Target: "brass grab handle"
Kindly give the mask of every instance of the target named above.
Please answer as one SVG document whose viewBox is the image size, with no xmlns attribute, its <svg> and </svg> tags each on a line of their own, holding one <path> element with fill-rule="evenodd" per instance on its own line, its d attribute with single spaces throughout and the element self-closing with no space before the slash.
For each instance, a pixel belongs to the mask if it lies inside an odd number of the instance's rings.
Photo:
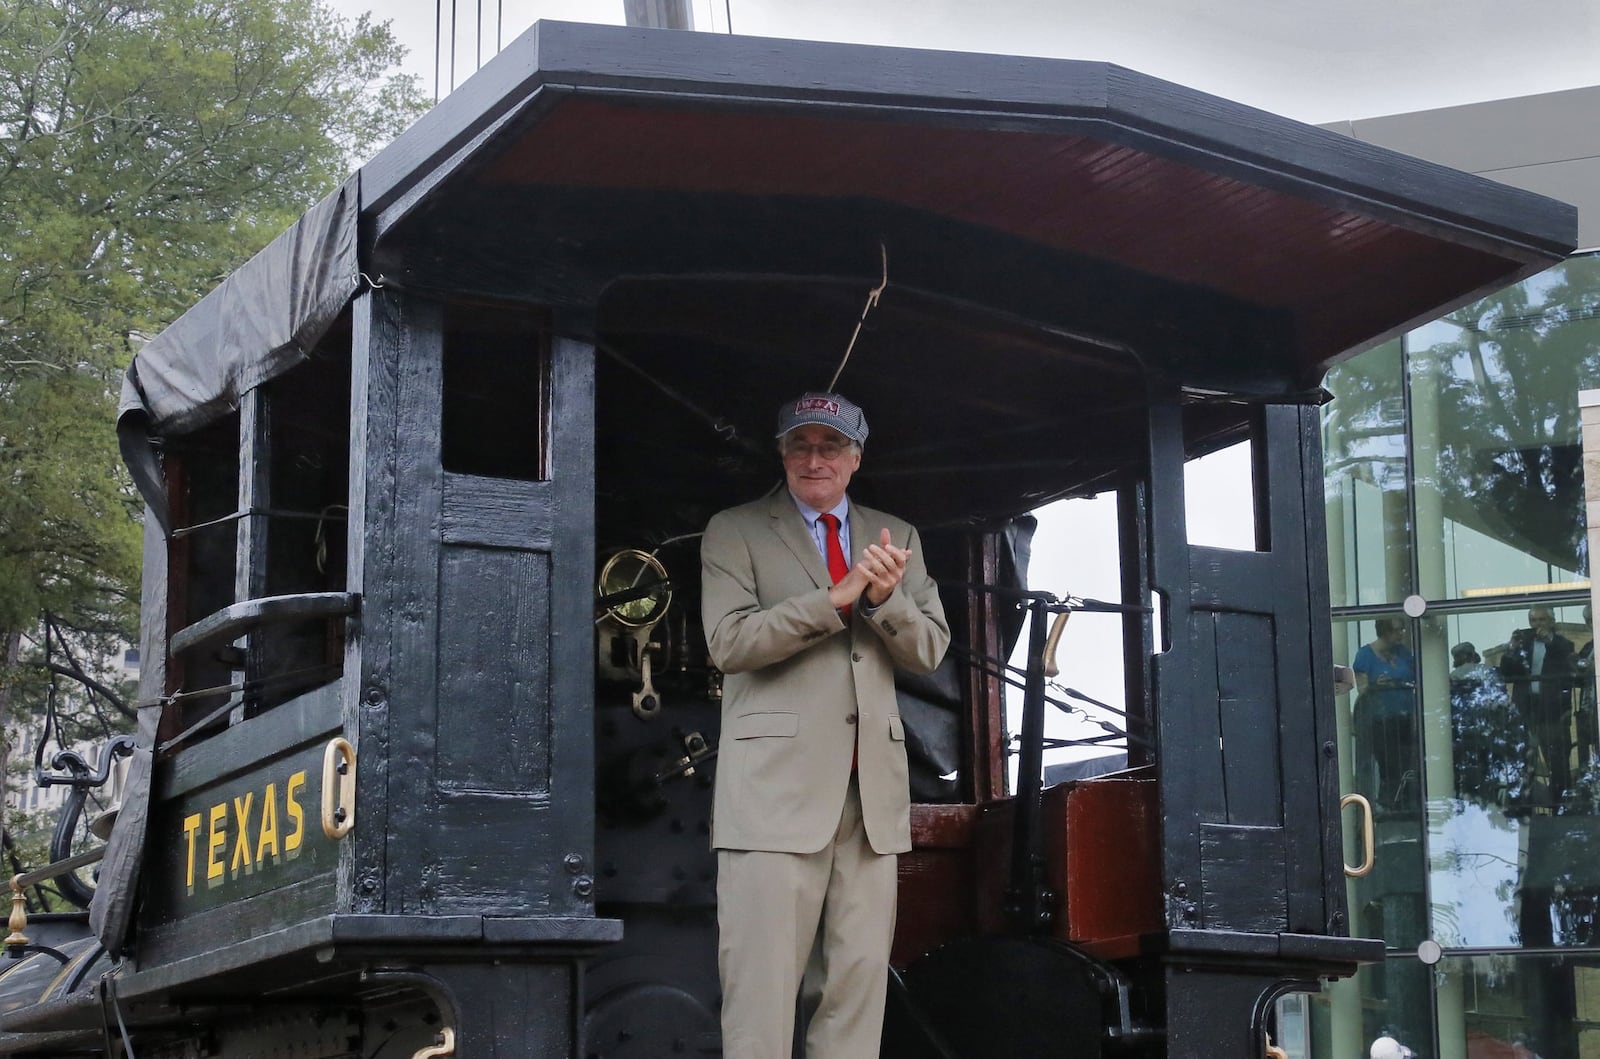
<svg viewBox="0 0 1600 1059">
<path fill-rule="evenodd" d="M 1 943 L 7 950 L 30 945 L 31 941 L 24 932 L 28 926 L 25 888 L 101 861 L 107 847 L 102 847 L 61 860 L 31 871 L 14 875 L 9 883 L 12 893 L 12 907 L 8 923 L 11 934 Z"/>
<path fill-rule="evenodd" d="M 1340 805 L 1341 811 L 1352 803 L 1361 807 L 1363 820 L 1362 831 L 1362 839 L 1365 849 L 1364 861 L 1358 866 L 1344 865 L 1345 875 L 1350 878 L 1360 878 L 1369 874 L 1375 865 L 1375 841 L 1373 813 L 1370 801 L 1362 795 L 1352 793 L 1341 798 Z"/>
<path fill-rule="evenodd" d="M 438 1043 L 433 1046 L 427 1047 L 415 1053 L 412 1059 L 436 1059 L 455 1055 L 455 1041 L 453 1028 L 445 1027 L 438 1032 Z"/>
<path fill-rule="evenodd" d="M 1289 1059 L 1287 1051 L 1273 1044 L 1270 1035 L 1266 1035 L 1264 1043 L 1265 1047 L 1264 1052 L 1265 1059 Z"/>
<path fill-rule="evenodd" d="M 323 830 L 328 839 L 339 840 L 348 835 L 354 826 L 356 789 L 355 782 L 356 753 L 351 743 L 341 736 L 329 741 L 324 754 L 322 782 L 321 820 Z"/>
<path fill-rule="evenodd" d="M 1060 671 L 1056 659 L 1057 650 L 1071 611 L 1062 611 L 1057 613 L 1047 637 L 1043 652 L 1044 658 L 1043 675 L 1050 678 L 1058 676 Z"/>
</svg>

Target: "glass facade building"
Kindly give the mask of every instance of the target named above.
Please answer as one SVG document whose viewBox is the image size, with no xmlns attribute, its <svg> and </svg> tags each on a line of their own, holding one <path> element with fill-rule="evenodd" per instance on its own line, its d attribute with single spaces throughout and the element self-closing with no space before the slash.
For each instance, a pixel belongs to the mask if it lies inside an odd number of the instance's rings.
<svg viewBox="0 0 1600 1059">
<path fill-rule="evenodd" d="M 1385 939 L 1389 958 L 1283 1014 L 1305 1056 L 1326 1059 L 1367 1057 L 1375 1039 L 1390 1036 L 1424 1059 L 1600 1059 L 1600 729 L 1596 716 L 1588 524 L 1579 392 L 1600 386 L 1600 254 L 1588 254 L 1486 297 L 1343 364 L 1328 375 L 1323 424 L 1335 660 L 1351 668 L 1355 686 L 1338 697 L 1342 790 L 1365 795 L 1374 810 L 1376 858 L 1371 874 L 1348 881 L 1351 933 Z M 1362 859 L 1353 809 L 1346 819 L 1348 861 Z"/>
</svg>

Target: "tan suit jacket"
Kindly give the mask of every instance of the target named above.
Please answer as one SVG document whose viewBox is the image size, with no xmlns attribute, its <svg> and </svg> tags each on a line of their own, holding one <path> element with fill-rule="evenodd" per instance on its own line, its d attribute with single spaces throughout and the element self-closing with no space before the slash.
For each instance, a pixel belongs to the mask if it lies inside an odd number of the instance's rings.
<svg viewBox="0 0 1600 1059">
<path fill-rule="evenodd" d="M 813 854 L 831 841 L 840 820 L 859 732 L 858 784 L 868 839 L 876 853 L 896 853 L 910 850 L 908 777 L 903 728 L 894 693 L 894 669 L 925 673 L 937 667 L 949 643 L 949 631 L 935 584 L 927 573 L 918 532 L 905 521 L 851 502 L 849 512 L 852 564 L 886 526 L 894 543 L 912 551 L 902 583 L 869 618 L 856 606 L 847 626 L 827 598 L 830 573 L 792 497 L 782 489 L 769 497 L 718 513 L 709 523 L 702 542 L 703 619 L 712 661 L 725 675 L 712 837 L 714 848 Z"/>
</svg>

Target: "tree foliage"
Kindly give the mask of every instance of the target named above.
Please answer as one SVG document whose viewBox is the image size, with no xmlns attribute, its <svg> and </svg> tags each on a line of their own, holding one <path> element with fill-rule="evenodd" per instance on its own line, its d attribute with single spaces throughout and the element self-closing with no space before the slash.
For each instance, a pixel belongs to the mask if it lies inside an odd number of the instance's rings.
<svg viewBox="0 0 1600 1059">
<path fill-rule="evenodd" d="M 394 135 L 423 108 L 415 79 L 390 73 L 403 55 L 385 23 L 344 20 L 319 0 L 0 0 L 0 678 L 21 637 L 33 637 L 47 613 L 70 635 L 132 634 L 139 550 L 137 504 L 118 457 L 112 425 L 121 376 L 141 336 L 157 332 L 323 195 L 364 155 Z"/>
</svg>

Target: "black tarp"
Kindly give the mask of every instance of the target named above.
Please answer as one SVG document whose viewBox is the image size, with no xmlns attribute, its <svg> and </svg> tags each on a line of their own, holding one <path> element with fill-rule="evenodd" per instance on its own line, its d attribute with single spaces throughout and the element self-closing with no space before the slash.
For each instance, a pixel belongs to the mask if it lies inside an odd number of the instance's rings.
<svg viewBox="0 0 1600 1059">
<path fill-rule="evenodd" d="M 135 749 L 131 759 L 115 824 L 109 837 L 90 908 L 90 928 L 114 957 L 123 955 L 137 895 L 137 879 L 143 860 L 148 826 L 153 758 L 166 683 L 167 555 L 163 535 L 148 512 L 144 529 L 144 577 L 141 595 L 141 666 L 139 676 L 139 707 Z"/>
<path fill-rule="evenodd" d="M 153 435 L 190 433 L 236 409 L 241 395 L 300 363 L 356 293 L 360 280 L 357 232 L 360 201 L 358 172 L 315 206 L 138 352 L 124 378 L 118 413 L 119 442 L 138 487 L 164 529 L 169 529 L 161 476 L 149 439 Z"/>
</svg>

